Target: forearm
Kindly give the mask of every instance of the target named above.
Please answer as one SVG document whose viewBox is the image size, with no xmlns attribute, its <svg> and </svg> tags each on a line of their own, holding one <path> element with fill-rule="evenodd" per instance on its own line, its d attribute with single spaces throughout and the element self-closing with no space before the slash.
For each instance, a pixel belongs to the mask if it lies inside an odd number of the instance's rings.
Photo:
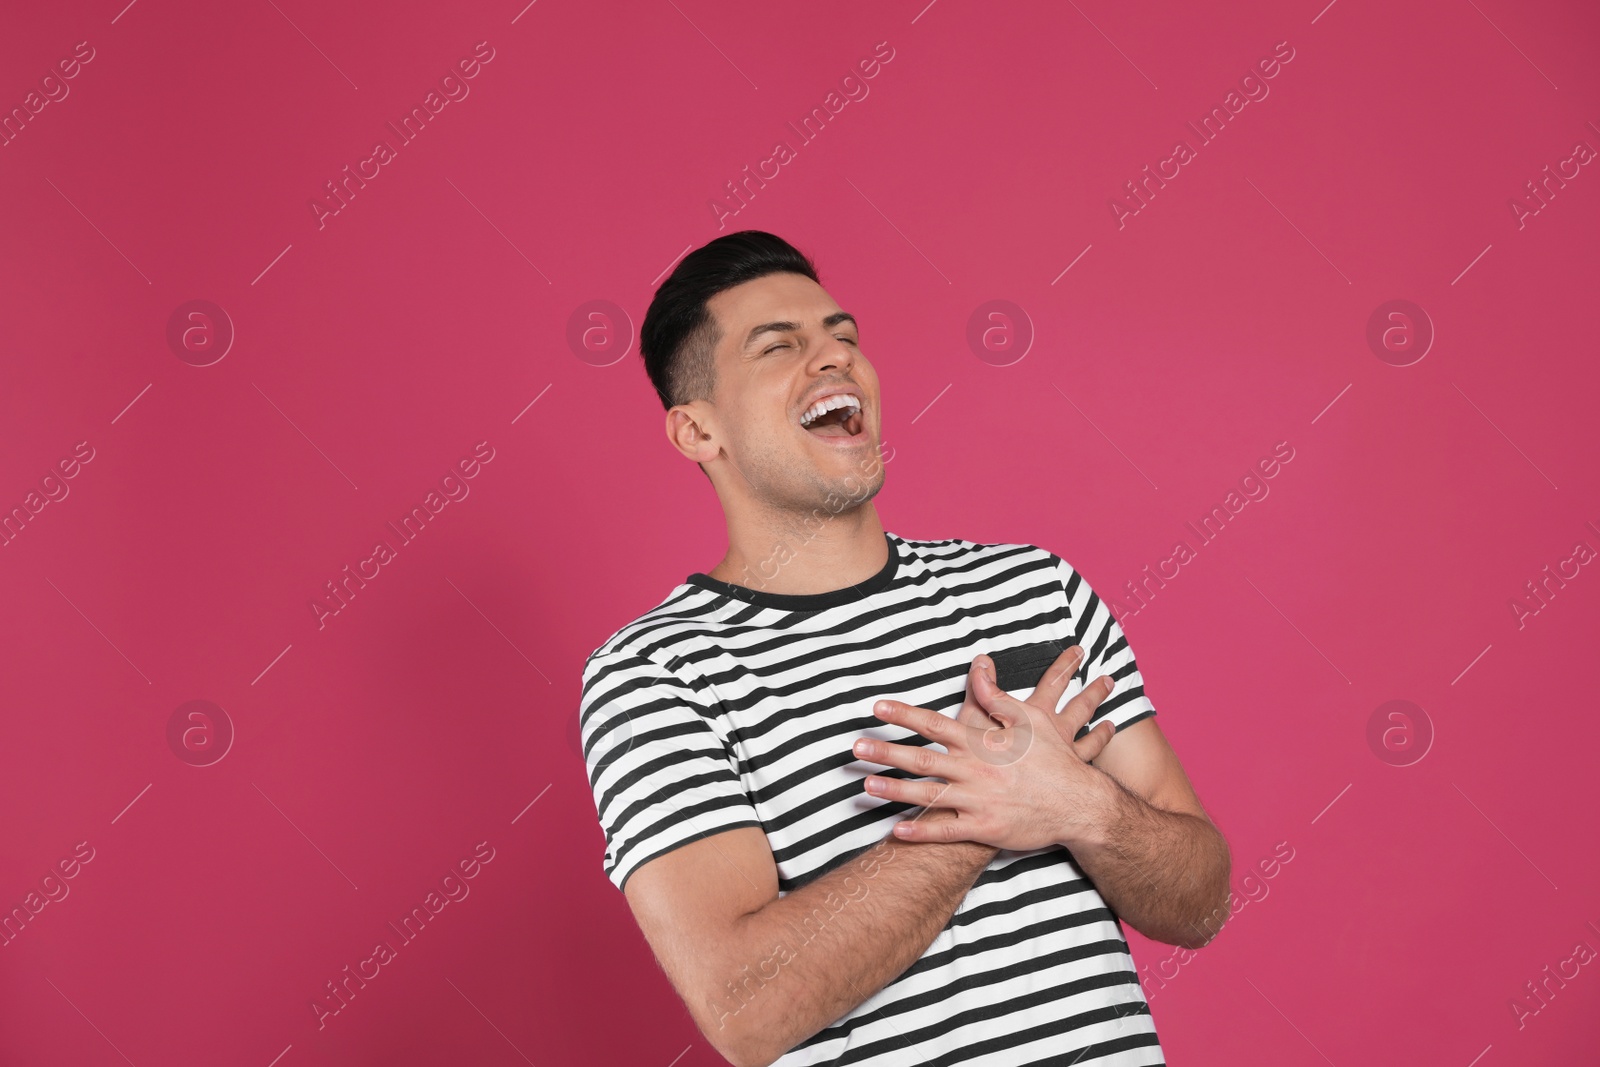
<svg viewBox="0 0 1600 1067">
<path fill-rule="evenodd" d="M 1231 862 L 1226 840 L 1209 821 L 1191 814 L 1167 811 L 1154 807 L 1107 774 L 1107 815 L 1095 840 L 1068 845 L 1075 859 L 1116 914 L 1150 939 L 1189 948 L 1200 948 L 1214 937 L 1229 913 L 1229 875 Z"/>
<path fill-rule="evenodd" d="M 737 1063 L 765 1064 L 842 1017 L 910 967 L 936 938 L 997 849 L 976 842 L 910 843 L 889 838 L 811 882 L 742 917 L 729 942 L 733 948 L 721 962 L 727 980 L 710 994 L 701 1026 L 709 1035 L 732 1032 L 717 1047 Z"/>
</svg>

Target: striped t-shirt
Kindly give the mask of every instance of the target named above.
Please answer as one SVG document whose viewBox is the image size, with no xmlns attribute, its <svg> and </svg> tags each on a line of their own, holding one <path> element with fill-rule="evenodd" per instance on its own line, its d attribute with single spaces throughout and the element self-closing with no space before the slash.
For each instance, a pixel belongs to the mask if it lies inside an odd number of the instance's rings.
<svg viewBox="0 0 1600 1067">
<path fill-rule="evenodd" d="M 873 701 L 887 697 L 954 717 L 963 701 L 970 662 L 980 651 L 994 659 L 1001 688 L 1024 699 L 1059 651 L 1079 643 L 1087 655 L 1061 703 L 1104 674 L 1117 682 L 1085 730 L 1109 718 L 1119 729 L 1154 714 L 1128 641 L 1106 605 L 1065 559 L 1033 545 L 907 539 L 886 532 L 889 554 L 884 568 L 855 587 L 804 595 L 766 593 L 692 574 L 662 602 L 616 632 L 589 656 L 584 670 L 580 714 L 582 745 L 605 843 L 603 871 L 620 890 L 640 865 L 692 841 L 743 826 L 761 827 L 770 843 L 783 895 L 865 851 L 918 808 L 866 794 L 862 780 L 869 774 L 913 776 L 855 758 L 851 744 L 860 736 L 927 744 L 919 735 L 873 716 Z M 1127 1067 L 1164 1064 L 1154 1024 L 1120 922 L 1064 846 L 997 853 L 921 958 L 876 994 L 775 1061 L 784 1067 L 803 1064 L 984 1065 L 1064 1064 Z M 821 931 L 815 922 L 795 932 L 793 954 Z"/>
</svg>

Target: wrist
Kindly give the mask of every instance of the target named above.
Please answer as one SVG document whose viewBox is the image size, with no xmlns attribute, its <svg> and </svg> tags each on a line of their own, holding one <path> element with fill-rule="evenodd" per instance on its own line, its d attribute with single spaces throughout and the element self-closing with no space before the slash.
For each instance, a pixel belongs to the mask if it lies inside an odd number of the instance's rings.
<svg viewBox="0 0 1600 1067">
<path fill-rule="evenodd" d="M 1095 773 L 1085 780 L 1085 788 L 1076 795 L 1072 808 L 1067 811 L 1058 835 L 1058 842 L 1079 858 L 1091 857 L 1114 848 L 1115 842 L 1123 838 L 1121 830 L 1130 816 L 1129 801 L 1133 798 L 1109 775 L 1095 769 Z"/>
</svg>

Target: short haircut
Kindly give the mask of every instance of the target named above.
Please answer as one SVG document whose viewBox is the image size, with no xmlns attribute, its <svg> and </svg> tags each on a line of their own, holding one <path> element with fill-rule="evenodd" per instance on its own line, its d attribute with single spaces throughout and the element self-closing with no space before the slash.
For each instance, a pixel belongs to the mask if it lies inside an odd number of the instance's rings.
<svg viewBox="0 0 1600 1067">
<path fill-rule="evenodd" d="M 821 284 L 811 259 L 781 238 L 763 231 L 746 230 L 719 237 L 686 255 L 657 290 L 646 313 L 640 332 L 640 349 L 648 375 L 665 409 L 713 396 L 716 381 L 714 349 L 720 338 L 719 328 L 706 303 L 719 292 L 769 274 L 786 272 L 799 274 Z"/>
</svg>

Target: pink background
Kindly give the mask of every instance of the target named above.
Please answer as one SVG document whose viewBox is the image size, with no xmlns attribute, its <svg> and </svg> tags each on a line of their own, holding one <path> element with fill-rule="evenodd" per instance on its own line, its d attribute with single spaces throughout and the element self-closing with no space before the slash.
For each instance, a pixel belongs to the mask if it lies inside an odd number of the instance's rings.
<svg viewBox="0 0 1600 1067">
<path fill-rule="evenodd" d="M 601 869 L 602 840 L 572 735 L 582 661 L 608 634 L 722 556 L 724 525 L 710 486 L 668 446 L 633 340 L 656 283 L 683 252 L 733 228 L 765 228 L 811 252 L 882 377 L 890 466 L 879 514 L 901 536 L 1034 543 L 1062 554 L 1119 608 L 1163 727 L 1233 849 L 1235 892 L 1249 901 L 1212 945 L 1187 962 L 1129 932 L 1172 1064 L 1558 1064 L 1592 1054 L 1600 1031 L 1600 960 L 1536 1002 L 1524 986 L 1600 945 L 1594 703 L 1600 575 L 1572 558 L 1600 547 L 1593 320 L 1600 166 L 1565 164 L 1579 141 L 1600 150 L 1599 20 L 1590 4 L 1492 1 L 1211 6 L 875 4 L 315 4 L 34 4 L 0 39 L 0 105 L 9 111 L 85 39 L 95 56 L 0 149 L 5 224 L 2 508 L 58 493 L 0 549 L 6 727 L 0 902 L 17 907 L 83 841 L 94 856 L 0 951 L 0 1059 L 11 1064 L 715 1064 Z M 494 858 L 323 1027 L 310 1004 L 483 841 Z M 320 225 L 309 205 L 483 41 L 494 55 L 420 134 Z M 484 440 L 494 458 L 334 616 L 309 605 Z M 1373 310 L 1396 298 L 1419 306 L 1437 335 L 1421 361 L 1396 367 L 1365 339 Z M 1282 441 L 1294 455 L 1209 545 L 1188 530 Z M 1209 145 L 1188 130 L 1282 41 L 1294 54 Z M 893 55 L 809 144 L 789 129 L 882 41 Z M 1182 138 L 1197 155 L 1119 227 L 1110 199 Z M 175 350 L 168 322 L 191 299 L 218 305 L 237 334 L 224 358 L 205 367 L 206 324 Z M 235 735 L 220 762 L 191 764 L 222 731 L 168 742 L 174 711 L 192 699 L 220 706 Z M 796 156 L 720 225 L 709 202 L 782 139 Z M 1124 588 L 1184 539 L 1196 554 L 1141 607 Z M 1012 338 L 975 351 L 966 340 L 975 309 L 1010 300 Z M 1414 705 L 1387 742 L 1369 743 L 1369 721 L 1391 699 Z M 1541 204 L 1525 189 L 1547 166 L 1580 169 Z M 622 309 L 584 339 L 572 316 L 596 299 Z M 94 452 L 70 480 L 41 482 L 82 441 Z M 1245 882 L 1282 841 L 1293 861 Z"/>
</svg>

